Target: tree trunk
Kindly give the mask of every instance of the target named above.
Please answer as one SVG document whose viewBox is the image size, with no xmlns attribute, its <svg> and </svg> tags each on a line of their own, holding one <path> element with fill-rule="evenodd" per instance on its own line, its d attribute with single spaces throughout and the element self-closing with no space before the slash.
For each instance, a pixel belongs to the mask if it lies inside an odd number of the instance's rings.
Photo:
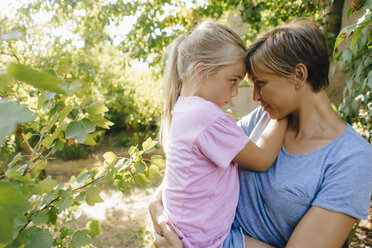
<svg viewBox="0 0 372 248">
<path fill-rule="evenodd" d="M 24 141 L 22 126 L 19 124 L 17 124 L 16 127 L 16 136 L 18 140 L 19 141 L 21 146 L 25 152 L 29 155 L 33 154 L 32 153 L 32 149 L 27 141 Z"/>
<path fill-rule="evenodd" d="M 333 52 L 334 44 L 335 44 L 335 40 L 340 31 L 342 18 L 342 13 L 344 4 L 344 0 L 324 0 L 325 7 L 324 20 L 324 33 L 327 39 L 329 50 L 329 52 L 330 56 Z"/>
</svg>

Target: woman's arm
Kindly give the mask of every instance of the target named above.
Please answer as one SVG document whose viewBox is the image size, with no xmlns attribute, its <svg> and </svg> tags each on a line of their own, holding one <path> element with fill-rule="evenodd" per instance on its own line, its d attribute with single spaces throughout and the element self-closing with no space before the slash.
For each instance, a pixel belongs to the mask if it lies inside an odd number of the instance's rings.
<svg viewBox="0 0 372 248">
<path fill-rule="evenodd" d="M 266 171 L 270 167 L 277 157 L 283 143 L 284 138 L 287 128 L 288 120 L 289 119 L 285 118 L 280 120 L 271 120 L 267 126 L 258 140 L 256 145 L 254 142 L 248 142 L 246 146 L 237 154 L 233 161 L 246 168 L 257 171 Z"/>
<path fill-rule="evenodd" d="M 312 206 L 297 225 L 288 242 L 286 247 L 290 248 L 297 247 L 305 248 L 309 247 L 314 248 L 340 248 L 346 240 L 356 220 L 355 218 L 345 214 L 324 209 L 319 207 Z"/>
<path fill-rule="evenodd" d="M 166 223 L 163 213 L 164 209 L 162 203 L 162 183 L 157 189 L 151 198 L 149 202 L 149 210 L 152 222 L 152 229 L 154 241 L 155 246 L 159 248 L 182 248 L 183 246 L 181 241 L 176 233 L 171 226 Z"/>
<path fill-rule="evenodd" d="M 244 236 L 245 248 L 253 248 L 251 247 L 258 248 L 274 248 L 274 247 L 267 244 L 261 241 L 255 239 L 249 236 Z"/>
</svg>

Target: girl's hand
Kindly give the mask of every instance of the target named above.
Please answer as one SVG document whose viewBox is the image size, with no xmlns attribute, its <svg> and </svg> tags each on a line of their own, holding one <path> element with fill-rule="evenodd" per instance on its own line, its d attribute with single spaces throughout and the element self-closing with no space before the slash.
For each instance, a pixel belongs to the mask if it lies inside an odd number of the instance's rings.
<svg viewBox="0 0 372 248">
<path fill-rule="evenodd" d="M 181 241 L 176 233 L 171 226 L 166 223 L 163 213 L 164 209 L 162 203 L 162 185 L 160 185 L 154 194 L 151 198 L 149 202 L 149 210 L 152 222 L 152 232 L 154 240 L 154 245 L 159 248 L 182 248 L 183 246 Z"/>
</svg>

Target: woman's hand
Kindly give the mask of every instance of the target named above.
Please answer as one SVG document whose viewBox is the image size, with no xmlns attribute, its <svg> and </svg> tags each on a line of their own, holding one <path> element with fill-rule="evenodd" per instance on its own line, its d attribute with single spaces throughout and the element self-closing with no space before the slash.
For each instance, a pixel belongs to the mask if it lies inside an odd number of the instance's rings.
<svg viewBox="0 0 372 248">
<path fill-rule="evenodd" d="M 176 233 L 171 226 L 166 223 L 163 213 L 164 209 L 162 203 L 162 185 L 160 185 L 154 194 L 151 198 L 149 202 L 149 210 L 152 222 L 152 230 L 154 241 L 154 245 L 159 248 L 182 248 L 183 246 L 181 241 Z"/>
</svg>

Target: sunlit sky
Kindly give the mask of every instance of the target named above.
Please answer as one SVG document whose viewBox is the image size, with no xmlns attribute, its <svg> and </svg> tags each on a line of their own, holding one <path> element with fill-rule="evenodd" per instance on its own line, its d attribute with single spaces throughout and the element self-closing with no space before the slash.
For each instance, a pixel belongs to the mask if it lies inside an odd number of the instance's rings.
<svg viewBox="0 0 372 248">
<path fill-rule="evenodd" d="M 125 35 L 129 33 L 136 22 L 137 16 L 126 16 L 120 21 L 118 26 L 111 22 L 108 28 L 110 35 L 113 40 L 113 45 L 119 45 L 124 39 Z M 46 32 L 50 34 L 50 38 L 55 37 L 59 37 L 62 43 L 66 40 L 72 40 L 71 44 L 77 48 L 80 48 L 84 46 L 84 42 L 78 35 L 73 33 L 72 26 L 73 28 L 73 23 L 67 23 L 66 24 L 56 28 L 47 28 Z M 22 6 L 22 2 L 28 2 L 33 0 L 0 0 L 0 16 L 6 16 L 10 19 L 14 17 L 15 10 Z M 34 15 L 32 20 L 38 25 L 42 25 L 48 22 L 52 18 L 52 14 L 47 12 L 41 12 Z M 178 11 L 177 7 L 167 4 L 163 6 L 165 12 L 164 16 L 158 16 L 159 19 L 165 18 L 170 12 L 174 12 Z M 187 8 L 193 8 L 197 5 L 190 0 L 189 0 L 185 0 L 184 2 Z M 83 9 L 79 10 L 75 10 L 74 13 L 77 16 L 82 16 L 86 15 L 86 11 Z M 140 67 L 139 69 L 147 67 L 145 63 L 141 63 L 137 62 L 135 66 Z M 101 2 L 109 3 L 111 2 L 115 2 L 118 0 L 101 0 Z M 201 5 L 205 5 L 206 1 L 197 1 L 199 6 Z M 45 41 L 46 43 L 49 41 Z"/>
</svg>

